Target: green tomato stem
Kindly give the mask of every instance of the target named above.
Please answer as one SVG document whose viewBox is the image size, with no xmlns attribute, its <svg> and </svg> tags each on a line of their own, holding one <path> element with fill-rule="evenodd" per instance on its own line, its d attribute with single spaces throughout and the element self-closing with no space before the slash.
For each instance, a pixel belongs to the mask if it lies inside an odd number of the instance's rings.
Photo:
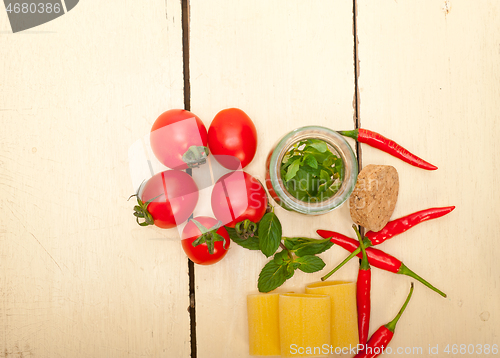
<svg viewBox="0 0 500 358">
<path fill-rule="evenodd" d="M 257 224 L 253 222 L 248 219 L 244 219 L 246 220 L 239 222 L 235 225 L 235 229 L 238 236 L 239 237 L 244 240 L 254 236 L 256 231 L 257 231 Z"/>
<path fill-rule="evenodd" d="M 207 157 L 209 153 L 208 148 L 204 146 L 192 146 L 182 155 L 182 160 L 187 164 L 189 168 L 197 168 L 201 165 L 206 163 Z"/>
</svg>

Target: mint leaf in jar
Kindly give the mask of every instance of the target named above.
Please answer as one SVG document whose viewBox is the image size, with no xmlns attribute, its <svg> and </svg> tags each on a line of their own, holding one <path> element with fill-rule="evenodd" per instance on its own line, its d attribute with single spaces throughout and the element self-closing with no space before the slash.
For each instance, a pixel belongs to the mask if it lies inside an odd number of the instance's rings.
<svg viewBox="0 0 500 358">
<path fill-rule="evenodd" d="M 309 139 L 298 142 L 291 146 L 283 158 L 280 170 L 282 178 L 284 178 L 284 185 L 289 194 L 299 200 L 310 203 L 314 203 L 321 202 L 330 198 L 336 194 L 342 184 L 343 170 L 343 166 L 342 159 L 332 151 L 325 141 L 317 139 Z"/>
</svg>

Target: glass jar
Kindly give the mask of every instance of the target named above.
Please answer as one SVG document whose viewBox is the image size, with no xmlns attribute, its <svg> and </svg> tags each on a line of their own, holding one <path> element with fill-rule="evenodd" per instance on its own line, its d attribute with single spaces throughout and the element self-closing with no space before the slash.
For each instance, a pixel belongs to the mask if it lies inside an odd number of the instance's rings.
<svg viewBox="0 0 500 358">
<path fill-rule="evenodd" d="M 279 205 L 288 210 L 309 215 L 318 215 L 327 213 L 342 205 L 348 198 L 352 192 L 356 183 L 358 168 L 356 157 L 349 143 L 337 132 L 324 127 L 316 126 L 307 126 L 293 130 L 282 138 L 271 150 L 266 161 L 266 186 L 271 196 Z M 307 202 L 297 199 L 288 192 L 281 177 L 281 172 L 280 168 L 284 156 L 295 143 L 305 140 L 306 139 L 316 139 L 325 141 L 330 151 L 341 159 L 343 164 L 343 171 L 341 177 L 341 185 L 337 192 L 331 197 L 325 200 L 317 202 Z"/>
</svg>

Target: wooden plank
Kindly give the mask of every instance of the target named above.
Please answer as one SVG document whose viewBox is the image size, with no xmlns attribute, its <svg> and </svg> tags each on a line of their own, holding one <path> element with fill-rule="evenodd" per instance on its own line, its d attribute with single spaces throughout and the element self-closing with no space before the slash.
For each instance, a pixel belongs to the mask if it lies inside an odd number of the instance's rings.
<svg viewBox="0 0 500 358">
<path fill-rule="evenodd" d="M 2 128 L 0 146 L 0 197 L 2 212 L 0 223 L 0 357 L 190 357 L 187 264 L 175 232 L 160 233 L 152 229 L 140 229 L 132 219 L 132 201 L 126 200 L 133 191 L 128 165 L 128 147 L 149 130 L 156 117 L 167 108 L 183 108 L 181 2 L 157 0 L 142 4 L 132 1 L 82 1 L 68 14 L 34 29 L 11 35 L 5 10 L 0 6 L 0 47 L 2 51 L 2 69 L 0 73 L 0 123 Z"/>
<path fill-rule="evenodd" d="M 256 124 L 259 141 L 256 157 L 245 170 L 263 181 L 265 172 L 264 161 L 273 144 L 283 135 L 298 127 L 315 124 L 339 129 L 353 127 L 354 68 L 353 64 L 352 3 L 324 1 L 246 1 L 229 2 L 192 0 L 191 5 L 191 109 L 209 125 L 214 115 L 224 108 L 237 107 L 246 111 Z M 223 261 L 210 267 L 196 267 L 196 298 L 198 357 L 248 357 L 246 303 L 246 294 L 257 293 L 257 275 L 268 260 L 260 253 L 248 251 L 234 244 Z M 348 208 L 345 206 L 327 215 L 312 218 L 276 209 L 283 226 L 285 236 L 305 236 L 316 237 L 315 228 L 331 228 L 351 234 Z M 283 291 L 303 291 L 306 283 L 319 280 L 321 273 L 309 274 L 299 272 L 279 290 Z M 330 267 L 341 261 L 344 253 L 336 248 L 322 256 Z M 355 266 L 339 272 L 339 277 L 355 279 Z"/>
<path fill-rule="evenodd" d="M 393 165 L 400 174 L 400 194 L 394 218 L 428 207 L 456 205 L 456 210 L 445 218 L 424 224 L 385 244 L 383 248 L 403 260 L 410 267 L 447 293 L 449 298 L 445 299 L 417 284 L 413 299 L 399 325 L 392 347 L 423 347 L 423 355 L 429 355 L 428 347 L 438 347 L 440 356 L 444 356 L 447 345 L 453 357 L 464 353 L 460 345 L 466 345 L 466 356 L 483 356 L 486 344 L 498 346 L 500 302 L 500 269 L 497 261 L 499 224 L 497 218 L 500 213 L 498 177 L 500 173 L 496 156 L 500 150 L 497 139 L 500 133 L 497 99 L 500 93 L 499 6 L 497 1 L 401 1 L 359 1 L 358 17 L 360 112 L 361 126 L 387 135 L 440 168 L 434 172 L 419 170 L 374 149 L 363 145 L 363 165 L 374 163 Z M 409 279 L 375 271 L 373 287 L 374 303 L 372 330 L 388 321 L 397 311 L 409 287 Z M 453 344 L 459 351 L 452 354 Z"/>
</svg>

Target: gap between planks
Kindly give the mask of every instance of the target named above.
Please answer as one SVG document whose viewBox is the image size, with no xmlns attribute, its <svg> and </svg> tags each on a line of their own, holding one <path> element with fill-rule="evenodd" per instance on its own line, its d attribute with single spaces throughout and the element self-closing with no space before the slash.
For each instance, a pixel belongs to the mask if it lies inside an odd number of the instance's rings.
<svg viewBox="0 0 500 358">
<path fill-rule="evenodd" d="M 353 43 L 354 77 L 354 92 L 353 97 L 354 121 L 354 125 L 356 129 L 361 128 L 360 111 L 359 113 L 360 105 L 360 95 L 358 79 L 359 79 L 359 59 L 358 44 L 359 46 L 357 31 L 357 13 L 358 9 L 357 4 L 357 0 L 353 0 Z M 362 152 L 361 145 L 357 140 L 355 143 L 356 154 L 358 165 L 358 172 L 362 170 Z M 359 225 L 357 226 L 361 236 L 364 236 L 365 232 L 365 228 Z M 361 259 L 358 260 L 361 262 Z"/>
<path fill-rule="evenodd" d="M 190 58 L 189 51 L 189 33 L 190 29 L 189 22 L 190 18 L 189 11 L 189 0 L 181 0 L 182 8 L 182 41 L 183 63 L 184 99 L 184 109 L 190 110 L 191 106 L 190 99 L 191 95 L 190 86 L 190 67 L 189 62 Z M 358 38 L 357 33 L 357 0 L 353 0 L 353 37 L 354 83 L 353 103 L 354 115 L 354 125 L 357 130 L 361 127 L 359 108 L 360 104 L 358 79 L 359 75 Z M 190 343 L 191 349 L 191 358 L 197 358 L 196 313 L 195 271 L 194 263 L 188 259 L 189 288 L 190 306 L 189 305 L 190 323 L 190 333 L 191 339 Z M 356 152 L 359 170 L 362 168 L 362 152 L 360 143 L 356 142 Z M 362 236 L 365 233 L 361 232 Z"/>
<path fill-rule="evenodd" d="M 182 43 L 183 65 L 184 104 L 184 109 L 190 111 L 191 107 L 190 100 L 191 95 L 190 86 L 189 44 L 190 46 L 189 37 L 190 28 L 189 23 L 190 18 L 189 11 L 189 0 L 181 0 L 182 24 Z M 190 347 L 191 351 L 190 358 L 197 358 L 196 313 L 196 303 L 195 280 L 195 268 L 193 262 L 187 258 L 188 264 L 189 288 L 189 298 L 190 304 L 188 308 L 190 319 Z M 186 172 L 191 175 L 192 174 L 191 169 L 186 170 Z"/>
</svg>

